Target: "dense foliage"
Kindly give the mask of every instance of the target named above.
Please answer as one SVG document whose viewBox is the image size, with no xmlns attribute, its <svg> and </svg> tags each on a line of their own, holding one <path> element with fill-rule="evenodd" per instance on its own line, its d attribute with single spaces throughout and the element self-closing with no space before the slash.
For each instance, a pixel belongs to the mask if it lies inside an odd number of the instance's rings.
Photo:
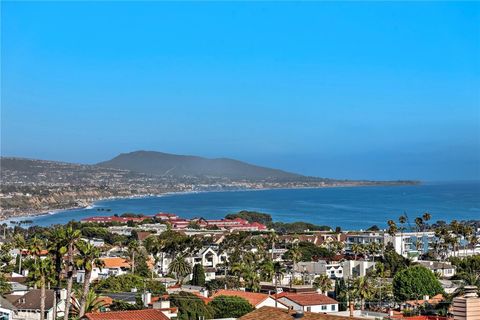
<svg viewBox="0 0 480 320">
<path fill-rule="evenodd" d="M 327 259 L 333 257 L 334 253 L 326 248 L 317 246 L 310 242 L 303 241 L 298 243 L 298 245 L 292 248 L 284 254 L 284 258 L 288 260 L 292 260 L 292 256 L 293 256 L 296 249 L 300 252 L 300 261 L 308 261 L 317 260 L 321 258 L 325 258 Z"/>
<path fill-rule="evenodd" d="M 213 317 L 213 313 L 210 307 L 206 305 L 200 298 L 195 295 L 191 293 L 182 291 L 178 293 L 170 295 L 170 300 L 173 307 L 177 307 L 179 310 L 177 319 L 182 320 L 199 319 L 202 317 L 209 319 Z"/>
<path fill-rule="evenodd" d="M 271 225 L 272 221 L 271 215 L 268 214 L 251 211 L 250 211 L 243 210 L 239 212 L 234 214 L 229 214 L 225 216 L 226 219 L 230 219 L 241 218 L 246 220 L 250 222 L 250 223 L 255 222 L 261 223 L 267 225 Z"/>
<path fill-rule="evenodd" d="M 443 293 L 443 289 L 440 283 L 432 271 L 420 265 L 416 265 L 402 270 L 396 274 L 393 279 L 393 291 L 395 298 L 399 301 L 403 301 L 417 299 L 421 299 L 425 295 L 433 296 L 440 293 Z"/>
<path fill-rule="evenodd" d="M 132 274 L 124 274 L 126 275 L 115 276 L 111 276 L 101 281 L 96 285 L 96 289 L 102 292 L 130 292 L 133 288 L 142 289 L 144 288 L 149 291 L 156 294 L 165 292 L 165 287 L 161 282 L 149 279 L 146 279 L 138 275 Z"/>
<path fill-rule="evenodd" d="M 217 318 L 238 318 L 254 310 L 254 308 L 248 301 L 243 298 L 234 296 L 222 296 L 222 295 L 214 298 L 209 304 L 212 309 L 214 317 Z"/>
</svg>

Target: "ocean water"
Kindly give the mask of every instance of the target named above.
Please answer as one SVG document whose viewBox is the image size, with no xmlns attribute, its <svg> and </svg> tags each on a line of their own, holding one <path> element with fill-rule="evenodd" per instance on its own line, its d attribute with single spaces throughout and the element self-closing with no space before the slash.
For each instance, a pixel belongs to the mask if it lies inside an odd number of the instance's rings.
<svg viewBox="0 0 480 320">
<path fill-rule="evenodd" d="M 127 212 L 149 214 L 154 214 L 160 211 L 174 213 L 187 218 L 199 217 L 210 218 L 221 218 L 230 213 L 242 210 L 252 210 L 271 214 L 275 221 L 287 222 L 302 221 L 350 230 L 367 228 L 375 224 L 385 228 L 387 219 L 396 219 L 405 211 L 411 220 L 427 211 L 432 215 L 432 221 L 442 220 L 449 221 L 454 220 L 480 219 L 480 182 L 469 182 L 467 183 L 432 183 L 410 186 L 341 187 L 335 188 L 307 189 L 290 189 L 193 193 L 189 194 L 176 194 L 154 197 L 108 200 L 99 201 L 89 208 L 64 211 L 25 219 L 31 219 L 35 225 L 47 226 L 54 224 L 60 224 L 93 216 L 120 214 Z M 112 211 L 99 211 L 102 207 Z"/>
</svg>

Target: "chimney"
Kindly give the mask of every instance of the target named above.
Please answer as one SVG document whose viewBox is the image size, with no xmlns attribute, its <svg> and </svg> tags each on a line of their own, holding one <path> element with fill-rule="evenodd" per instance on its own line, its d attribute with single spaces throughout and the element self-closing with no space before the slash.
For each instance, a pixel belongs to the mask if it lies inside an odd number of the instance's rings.
<svg viewBox="0 0 480 320">
<path fill-rule="evenodd" d="M 144 292 L 142 295 L 142 300 L 145 307 L 149 307 L 148 306 L 151 302 L 151 293 L 149 292 Z"/>
<path fill-rule="evenodd" d="M 453 308 L 454 320 L 463 320 L 480 319 L 480 299 L 477 294 L 477 286 L 465 286 L 465 293 L 463 296 L 455 298 L 453 301 Z"/>
<path fill-rule="evenodd" d="M 298 310 L 292 315 L 293 319 L 298 319 L 303 318 L 304 315 L 303 310 Z"/>
</svg>

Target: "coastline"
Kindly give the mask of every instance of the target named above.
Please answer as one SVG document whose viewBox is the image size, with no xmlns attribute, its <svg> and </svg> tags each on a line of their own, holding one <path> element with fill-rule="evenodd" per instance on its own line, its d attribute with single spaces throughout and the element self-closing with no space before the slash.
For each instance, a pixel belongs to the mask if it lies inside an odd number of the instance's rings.
<svg viewBox="0 0 480 320">
<path fill-rule="evenodd" d="M 89 207 L 95 207 L 98 202 L 105 201 L 111 201 L 129 199 L 137 199 L 153 197 L 175 196 L 182 195 L 205 193 L 244 192 L 264 191 L 273 190 L 290 190 L 313 189 L 340 188 L 376 187 L 391 187 L 404 186 L 419 185 L 423 183 L 419 181 L 415 183 L 383 183 L 370 184 L 372 183 L 358 184 L 353 183 L 347 184 L 338 184 L 319 186 L 277 187 L 253 188 L 244 188 L 217 190 L 202 190 L 180 191 L 172 191 L 156 194 L 152 193 L 146 194 L 141 194 L 125 196 L 119 196 L 101 197 L 96 199 L 86 200 L 81 200 L 84 204 L 71 207 L 52 209 L 37 211 L 30 211 L 24 214 L 14 215 L 0 219 L 0 223 L 9 223 L 13 221 L 24 221 L 31 217 L 36 217 L 56 214 L 85 209 Z"/>
</svg>

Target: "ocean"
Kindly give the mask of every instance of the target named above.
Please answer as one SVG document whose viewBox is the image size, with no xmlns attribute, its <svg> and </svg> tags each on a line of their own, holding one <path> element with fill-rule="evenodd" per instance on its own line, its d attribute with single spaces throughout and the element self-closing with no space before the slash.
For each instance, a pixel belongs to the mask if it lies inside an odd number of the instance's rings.
<svg viewBox="0 0 480 320">
<path fill-rule="evenodd" d="M 62 211 L 41 216 L 21 218 L 32 220 L 34 225 L 46 226 L 66 223 L 71 220 L 78 220 L 93 216 L 133 213 L 154 214 L 160 212 L 174 213 L 186 218 L 201 217 L 208 219 L 213 218 L 223 218 L 226 214 L 244 210 L 258 211 L 271 214 L 274 221 L 288 222 L 303 221 L 320 225 L 339 226 L 345 230 L 365 229 L 373 225 L 385 228 L 387 219 L 396 219 L 405 212 L 413 223 L 415 217 L 419 216 L 428 211 L 432 217 L 431 222 L 439 220 L 450 221 L 454 219 L 461 220 L 480 219 L 480 182 L 463 182 L 461 183 L 426 183 L 418 185 L 359 187 L 344 187 L 309 189 L 289 189 L 213 192 L 177 194 L 129 199 L 104 200 L 96 202 L 92 207 L 80 209 Z"/>
</svg>

